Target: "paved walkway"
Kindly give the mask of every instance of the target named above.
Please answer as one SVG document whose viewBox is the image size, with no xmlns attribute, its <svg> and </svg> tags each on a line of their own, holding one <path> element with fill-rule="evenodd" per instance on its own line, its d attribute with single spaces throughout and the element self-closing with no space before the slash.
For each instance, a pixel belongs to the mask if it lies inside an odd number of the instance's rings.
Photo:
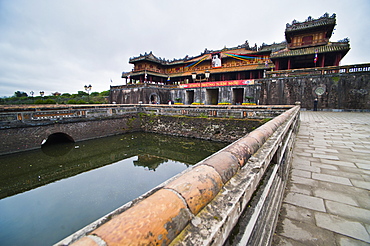
<svg viewBox="0 0 370 246">
<path fill-rule="evenodd" d="M 301 123 L 294 150 L 291 175 L 286 191 L 276 231 L 272 245 L 347 245 L 370 245 L 370 113 L 338 112 L 323 112 L 301 111 Z"/>
</svg>

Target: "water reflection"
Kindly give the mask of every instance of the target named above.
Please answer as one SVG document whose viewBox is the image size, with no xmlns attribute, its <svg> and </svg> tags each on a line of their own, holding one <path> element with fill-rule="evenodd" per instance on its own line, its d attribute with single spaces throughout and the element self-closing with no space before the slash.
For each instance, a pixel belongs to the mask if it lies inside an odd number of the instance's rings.
<svg viewBox="0 0 370 246">
<path fill-rule="evenodd" d="M 161 158 L 179 161 L 188 165 L 194 164 L 200 160 L 208 156 L 223 147 L 226 144 L 207 141 L 145 133 L 133 133 L 128 134 L 75 143 L 72 145 L 66 144 L 50 146 L 46 149 L 30 151 L 16 154 L 0 156 L 0 167 L 2 171 L 0 174 L 0 199 L 9 196 L 22 192 L 68 177 L 121 160 L 127 158 L 138 155 L 140 160 L 135 165 L 143 166 L 147 166 L 154 170 L 156 165 L 152 164 L 154 155 Z M 151 159 L 144 155 L 152 156 Z"/>
<path fill-rule="evenodd" d="M 75 147 L 75 143 L 70 142 L 68 143 L 59 143 L 54 145 L 48 144 L 43 145 L 41 148 L 42 152 L 46 155 L 52 157 L 58 157 L 63 156 L 67 154 Z"/>
<path fill-rule="evenodd" d="M 41 150 L 30 151 L 19 154 L 0 156 L 0 212 L 0 243 L 6 245 L 49 245 L 56 242 L 118 207 L 142 194 L 195 163 L 222 148 L 225 144 L 199 140 L 166 136 L 155 134 L 134 133 L 129 134 L 75 143 L 65 155 L 58 154 L 57 149 L 61 150 L 63 145 L 49 151 Z"/>
</svg>

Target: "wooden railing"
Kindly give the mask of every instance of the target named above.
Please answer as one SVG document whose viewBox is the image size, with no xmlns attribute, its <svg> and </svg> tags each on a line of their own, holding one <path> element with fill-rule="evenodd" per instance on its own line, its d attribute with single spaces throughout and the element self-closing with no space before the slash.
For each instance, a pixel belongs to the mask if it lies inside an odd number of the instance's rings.
<svg viewBox="0 0 370 246">
<path fill-rule="evenodd" d="M 358 73 L 365 72 L 370 72 L 370 63 L 365 63 L 367 64 L 361 64 L 349 65 L 341 66 L 319 67 L 313 68 L 295 69 L 285 70 L 271 71 L 267 71 L 266 73 L 266 77 L 290 77 L 294 76 L 315 75 L 336 74 Z"/>
</svg>

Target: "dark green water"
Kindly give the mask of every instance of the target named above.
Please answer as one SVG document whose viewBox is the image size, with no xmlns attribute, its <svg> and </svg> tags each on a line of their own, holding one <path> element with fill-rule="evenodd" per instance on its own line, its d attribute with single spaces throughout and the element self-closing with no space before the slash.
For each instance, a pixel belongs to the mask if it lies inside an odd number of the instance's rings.
<svg viewBox="0 0 370 246">
<path fill-rule="evenodd" d="M 145 133 L 134 133 L 81 142 L 54 146 L 47 148 L 10 155 L 0 156 L 0 245 L 51 245 L 71 234 L 83 227 L 153 188 L 173 176 L 224 147 L 227 144 L 200 140 Z"/>
</svg>

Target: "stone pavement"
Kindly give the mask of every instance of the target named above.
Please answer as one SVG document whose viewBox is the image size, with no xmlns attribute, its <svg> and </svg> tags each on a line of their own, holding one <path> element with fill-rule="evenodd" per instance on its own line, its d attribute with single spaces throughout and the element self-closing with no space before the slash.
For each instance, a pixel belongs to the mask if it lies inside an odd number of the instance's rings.
<svg viewBox="0 0 370 246">
<path fill-rule="evenodd" d="M 301 122 L 294 149 L 291 172 L 272 245 L 370 245 L 370 113 L 340 112 L 302 111 L 300 116 Z"/>
</svg>

